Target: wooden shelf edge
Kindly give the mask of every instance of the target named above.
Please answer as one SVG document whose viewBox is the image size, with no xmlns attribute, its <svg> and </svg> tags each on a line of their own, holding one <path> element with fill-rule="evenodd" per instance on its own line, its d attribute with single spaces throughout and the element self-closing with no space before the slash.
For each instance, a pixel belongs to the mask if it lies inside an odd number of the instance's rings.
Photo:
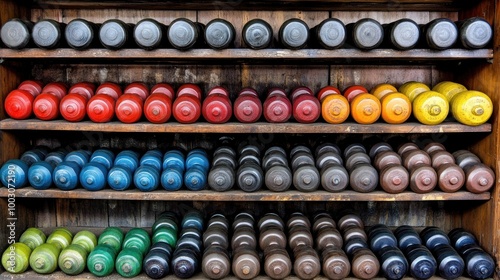
<svg viewBox="0 0 500 280">
<path fill-rule="evenodd" d="M 65 191 L 53 188 L 45 190 L 37 190 L 30 187 L 16 189 L 15 194 L 16 198 L 57 198 L 80 199 L 103 200 L 144 200 L 167 201 L 392 201 L 436 201 L 459 200 L 489 200 L 492 195 L 488 192 L 480 194 L 474 194 L 466 191 L 462 191 L 454 193 L 447 193 L 436 191 L 425 194 L 419 194 L 411 192 L 405 192 L 398 194 L 391 194 L 381 191 L 377 191 L 370 193 L 359 193 L 352 191 L 345 191 L 337 193 L 332 193 L 324 191 L 317 191 L 309 193 L 301 192 L 294 190 L 283 192 L 272 192 L 268 190 L 264 190 L 251 193 L 247 193 L 239 190 L 232 190 L 225 192 L 217 192 L 209 190 L 195 191 L 183 190 L 172 192 L 161 190 L 156 190 L 152 192 L 142 192 L 136 189 L 121 191 L 117 191 L 108 189 L 92 192 L 81 188 L 70 191 Z M 8 197 L 8 188 L 0 188 L 0 197 Z"/>
<path fill-rule="evenodd" d="M 410 60 L 425 61 L 448 60 L 479 59 L 493 59 L 493 49 L 487 49 L 470 50 L 462 49 L 451 49 L 440 51 L 425 49 L 416 49 L 403 51 L 388 49 L 377 49 L 369 51 L 365 51 L 354 49 L 337 49 L 333 50 L 317 49 L 287 50 L 289 49 L 273 49 L 255 50 L 240 48 L 220 50 L 204 49 L 195 49 L 187 51 L 180 51 L 173 49 L 160 49 L 149 51 L 138 49 L 125 49 L 119 50 L 95 49 L 83 50 L 63 49 L 48 50 L 32 48 L 34 49 L 15 50 L 2 48 L 0 51 L 0 58 L 5 59 L 99 59 L 111 59 L 130 60 L 134 59 L 147 60 L 189 60 L 212 61 L 216 62 L 222 59 L 226 60 L 257 60 L 261 61 L 286 59 L 291 60 L 325 60 L 346 59 L 351 61 L 373 59 L 396 60 Z"/>
<path fill-rule="evenodd" d="M 154 124 L 146 122 L 142 122 L 131 124 L 127 124 L 119 122 L 99 123 L 95 123 L 88 121 L 73 123 L 62 120 L 47 121 L 43 121 L 35 119 L 23 120 L 5 119 L 0 122 L 0 130 L 27 130 L 50 131 L 86 131 L 109 132 L 141 132 L 152 133 L 343 133 L 347 134 L 370 133 L 459 133 L 464 132 L 468 133 L 487 132 L 492 132 L 492 126 L 489 122 L 479 126 L 468 126 L 453 122 L 446 122 L 439 125 L 430 126 L 412 122 L 397 125 L 384 123 L 377 123 L 369 125 L 362 125 L 355 123 L 332 124 L 324 123 L 313 123 L 309 124 L 293 123 L 268 123 L 262 122 L 249 124 L 232 122 L 216 125 L 204 122 L 199 122 L 191 124 L 182 124 L 175 122 L 168 122 L 164 124 Z"/>
</svg>

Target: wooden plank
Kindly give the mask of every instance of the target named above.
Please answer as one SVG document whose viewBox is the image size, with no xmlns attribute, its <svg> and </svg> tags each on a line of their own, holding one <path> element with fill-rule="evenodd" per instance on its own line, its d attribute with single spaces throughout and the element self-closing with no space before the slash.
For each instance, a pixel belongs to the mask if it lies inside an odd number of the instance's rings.
<svg viewBox="0 0 500 280">
<path fill-rule="evenodd" d="M 131 228 L 140 226 L 140 208 L 138 203 L 134 203 L 129 201 L 119 200 L 119 198 L 116 200 L 109 200 L 107 203 L 108 218 L 109 222 L 109 226 L 120 227 L 131 227 Z"/>
<path fill-rule="evenodd" d="M 78 207 L 83 203 L 77 203 L 77 200 L 144 200 L 183 201 L 387 201 L 391 202 L 398 201 L 430 201 L 453 200 L 490 200 L 490 193 L 475 194 L 465 191 L 461 191 L 454 193 L 447 193 L 436 191 L 425 194 L 419 194 L 407 191 L 399 194 L 389 194 L 382 191 L 375 191 L 367 194 L 363 193 L 359 193 L 349 190 L 337 193 L 332 193 L 320 190 L 315 192 L 307 193 L 292 190 L 284 192 L 272 192 L 267 190 L 263 190 L 251 193 L 246 193 L 239 190 L 232 190 L 225 192 L 215 192 L 210 190 L 194 191 L 181 190 L 174 192 L 170 192 L 163 190 L 157 190 L 150 192 L 142 192 L 136 189 L 123 191 L 118 191 L 106 189 L 104 190 L 93 192 L 82 189 L 77 189 L 70 191 L 64 191 L 57 189 L 49 189 L 42 191 L 36 190 L 30 187 L 26 187 L 15 191 L 18 197 L 41 198 L 64 198 L 70 200 L 58 200 L 58 224 L 65 224 L 79 226 L 76 216 L 66 216 L 73 211 L 92 217 L 102 215 L 106 216 L 105 206 L 99 204 L 92 207 L 93 208 L 99 207 L 93 215 L 88 215 L 89 208 L 81 209 Z M 3 187 L 0 191 L 0 197 L 7 197 L 7 189 Z"/>
<path fill-rule="evenodd" d="M 78 196 L 71 199 L 58 199 L 55 201 L 56 205 L 57 221 L 57 226 L 95 227 L 108 227 L 107 201 L 104 200 L 98 201 L 85 200 Z"/>
<path fill-rule="evenodd" d="M 483 59 L 491 59 L 494 52 L 490 49 L 469 50 L 461 49 L 451 49 L 440 51 L 425 49 L 416 49 L 403 51 L 388 49 L 377 49 L 369 51 L 363 51 L 355 49 L 337 49 L 333 50 L 315 49 L 290 50 L 286 49 L 265 49 L 261 50 L 239 49 L 214 50 L 208 49 L 194 49 L 187 51 L 180 51 L 173 49 L 158 49 L 150 51 L 139 49 L 124 49 L 115 51 L 104 49 L 92 49 L 79 51 L 65 48 L 50 50 L 33 48 L 21 50 L 0 49 L 0 57 L 6 60 L 26 60 L 51 59 L 53 64 L 54 59 L 74 60 L 84 64 L 97 62 L 91 59 L 105 59 L 118 64 L 136 60 L 145 61 L 189 61 L 191 64 L 195 62 L 219 62 L 219 60 L 229 60 L 233 63 L 248 62 L 248 63 L 285 61 L 298 61 L 303 60 L 320 62 L 327 60 L 330 64 L 342 62 L 368 61 L 368 63 L 373 63 L 379 59 L 386 61 L 399 61 L 406 60 L 428 62 L 434 63 L 438 60 L 448 61 L 452 60 Z"/>
<path fill-rule="evenodd" d="M 163 132 L 176 133 L 286 133 L 327 133 L 331 134 L 336 133 L 358 134 L 367 133 L 439 133 L 482 132 L 491 132 L 491 124 L 487 123 L 479 126 L 468 126 L 453 122 L 445 122 L 439 125 L 430 126 L 411 122 L 397 125 L 382 123 L 376 123 L 369 125 L 362 125 L 350 122 L 341 124 L 313 123 L 309 124 L 291 123 L 265 123 L 261 122 L 249 124 L 245 124 L 232 122 L 217 125 L 201 122 L 190 124 L 182 124 L 174 122 L 168 122 L 164 124 L 155 124 L 143 122 L 131 124 L 126 124 L 117 122 L 103 123 L 95 123 L 88 121 L 73 123 L 61 120 L 47 121 L 43 121 L 31 119 L 21 121 L 10 119 L 0 120 L 0 129 L 7 130 L 74 131 L 126 132 L 165 133 Z"/>
</svg>

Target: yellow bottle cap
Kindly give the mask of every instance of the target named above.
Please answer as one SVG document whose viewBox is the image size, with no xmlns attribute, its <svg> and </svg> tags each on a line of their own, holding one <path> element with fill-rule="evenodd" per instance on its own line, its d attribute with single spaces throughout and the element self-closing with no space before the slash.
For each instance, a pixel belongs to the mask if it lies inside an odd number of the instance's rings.
<svg viewBox="0 0 500 280">
<path fill-rule="evenodd" d="M 414 100 L 412 104 L 413 114 L 417 120 L 424 124 L 431 125 L 436 125 L 442 123 L 446 118 L 448 114 L 449 110 L 449 104 L 445 96 L 437 92 L 433 91 L 427 91 L 418 95 Z"/>
</svg>

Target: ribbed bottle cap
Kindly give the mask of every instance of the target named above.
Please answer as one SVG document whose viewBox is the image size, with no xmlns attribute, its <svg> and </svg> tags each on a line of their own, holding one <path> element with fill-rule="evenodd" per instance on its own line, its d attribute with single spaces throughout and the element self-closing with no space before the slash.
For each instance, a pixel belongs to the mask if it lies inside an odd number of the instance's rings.
<svg viewBox="0 0 500 280">
<path fill-rule="evenodd" d="M 126 29 L 126 25 L 123 21 L 116 19 L 112 19 L 104 22 L 101 27 L 99 31 L 99 38 L 102 45 L 108 48 L 118 49 L 124 46 L 128 39 L 128 34 Z"/>
<path fill-rule="evenodd" d="M 75 19 L 70 21 L 67 26 L 65 30 L 65 37 L 67 42 L 70 47 L 77 49 L 83 49 L 89 47 L 93 40 L 94 36 L 94 31 L 91 25 L 91 23 L 83 19 Z"/>
<path fill-rule="evenodd" d="M 220 19 L 215 19 L 211 21 L 206 25 L 205 34 L 205 40 L 207 44 L 211 47 L 215 49 L 223 49 L 228 47 L 234 42 L 235 36 L 235 30 L 232 24 L 226 20 Z"/>
<path fill-rule="evenodd" d="M 30 30 L 26 24 L 26 23 L 19 19 L 12 19 L 5 23 L 2 27 L 0 32 L 0 36 L 2 41 L 8 48 L 19 49 L 26 47 L 29 42 L 31 37 Z"/>
<path fill-rule="evenodd" d="M 35 24 L 33 28 L 32 34 L 35 44 L 41 48 L 52 48 L 56 47 L 59 42 L 62 36 L 59 23 L 53 20 L 41 20 Z"/>
</svg>

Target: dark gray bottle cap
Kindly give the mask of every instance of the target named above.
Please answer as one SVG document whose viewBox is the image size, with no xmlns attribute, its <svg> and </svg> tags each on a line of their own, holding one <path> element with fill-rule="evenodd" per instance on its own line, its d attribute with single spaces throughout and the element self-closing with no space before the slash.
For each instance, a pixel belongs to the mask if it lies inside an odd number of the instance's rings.
<svg viewBox="0 0 500 280">
<path fill-rule="evenodd" d="M 330 49 L 341 47 L 344 43 L 346 39 L 346 33 L 344 24 L 338 19 L 329 18 L 320 23 L 317 31 L 317 35 L 320 43 L 323 47 Z"/>
<path fill-rule="evenodd" d="M 143 19 L 137 23 L 134 29 L 134 38 L 137 44 L 141 47 L 147 49 L 153 49 L 159 46 L 162 40 L 163 34 L 160 23 L 153 19 Z"/>
<path fill-rule="evenodd" d="M 99 33 L 99 38 L 102 45 L 108 48 L 116 49 L 120 48 L 127 42 L 128 38 L 128 34 L 126 28 L 126 24 L 122 21 L 117 19 L 113 19 L 104 22 L 101 27 Z"/>
<path fill-rule="evenodd" d="M 254 49 L 260 49 L 268 47 L 270 45 L 273 35 L 273 31 L 270 25 L 266 22 L 258 19 L 254 19 L 246 23 L 243 29 L 243 39 L 246 45 Z"/>
<path fill-rule="evenodd" d="M 181 49 L 187 49 L 193 46 L 196 42 L 199 35 L 195 25 L 191 20 L 187 19 L 176 19 L 170 24 L 168 31 L 168 39 L 171 45 L 176 48 Z"/>
<path fill-rule="evenodd" d="M 21 49 L 27 46 L 29 42 L 31 37 L 30 33 L 30 29 L 26 22 L 19 19 L 11 19 L 3 25 L 1 29 L 0 34 L 2 42 L 9 48 L 16 49 Z"/>
<path fill-rule="evenodd" d="M 383 28 L 378 21 L 371 19 L 361 19 L 356 23 L 353 31 L 353 35 L 355 39 L 357 46 L 363 49 L 373 49 L 379 46 L 382 42 L 384 35 Z"/>
<path fill-rule="evenodd" d="M 235 36 L 235 30 L 232 24 L 226 20 L 220 19 L 215 19 L 211 21 L 206 25 L 205 34 L 205 40 L 208 45 L 212 48 L 217 49 L 223 49 L 228 47 L 234 42 Z"/>
<path fill-rule="evenodd" d="M 41 20 L 36 23 L 33 28 L 32 35 L 35 44 L 41 48 L 52 48 L 56 47 L 59 42 L 61 38 L 61 32 L 59 23 L 53 20 L 45 19 L 46 20 Z"/>
<path fill-rule="evenodd" d="M 299 19 L 289 19 L 283 23 L 280 29 L 279 33 L 281 42 L 285 47 L 293 49 L 298 49 L 303 48 L 306 44 L 308 40 L 309 28 L 306 23 Z"/>
<path fill-rule="evenodd" d="M 462 43 L 465 47 L 472 48 L 482 48 L 486 46 L 490 41 L 493 33 L 492 28 L 489 23 L 485 20 L 481 18 L 472 18 L 466 21 L 466 23 L 461 27 L 460 32 L 460 38 Z"/>
<path fill-rule="evenodd" d="M 454 45 L 458 37 L 458 33 L 457 28 L 454 22 L 448 19 L 441 19 L 432 21 L 427 29 L 427 41 L 430 46 L 434 48 L 440 49 L 444 49 L 449 48 Z"/>
<path fill-rule="evenodd" d="M 67 26 L 65 30 L 65 37 L 67 42 L 70 47 L 78 49 L 82 49 L 88 47 L 92 43 L 94 36 L 94 31 L 90 23 L 83 19 L 75 19 L 70 21 Z"/>
<path fill-rule="evenodd" d="M 419 40 L 420 35 L 420 31 L 418 25 L 414 21 L 407 19 L 403 19 L 405 20 L 401 20 L 394 24 L 391 34 L 391 41 L 393 45 L 400 49 L 407 49 L 411 48 L 415 46 Z"/>
</svg>

